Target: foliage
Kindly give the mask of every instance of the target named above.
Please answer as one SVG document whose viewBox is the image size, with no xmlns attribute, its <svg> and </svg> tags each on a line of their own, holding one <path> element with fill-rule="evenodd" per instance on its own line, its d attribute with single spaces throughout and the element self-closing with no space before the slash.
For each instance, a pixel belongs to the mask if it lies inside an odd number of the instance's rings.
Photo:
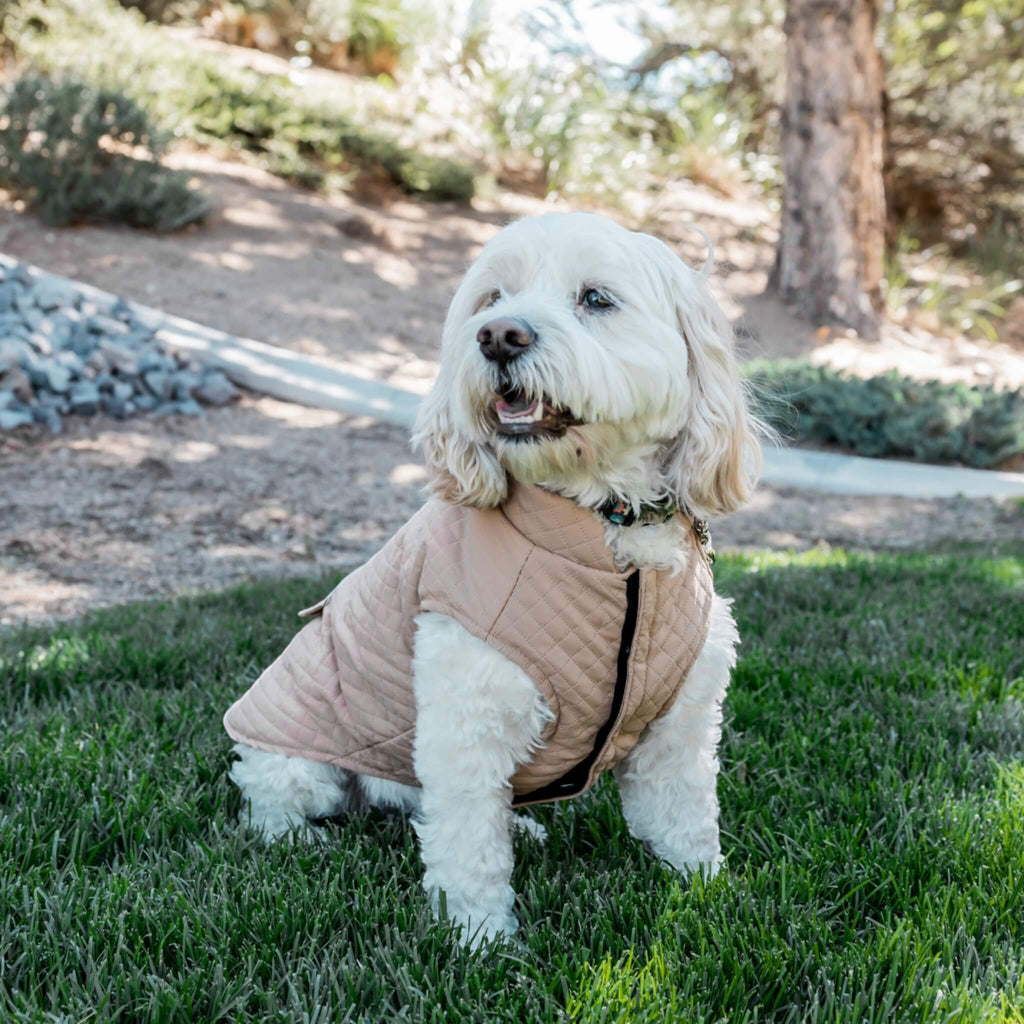
<svg viewBox="0 0 1024 1024">
<path fill-rule="evenodd" d="M 1022 216 L 1021 197 L 1024 186 L 1024 0 L 897 0 L 884 19 L 888 93 L 891 107 L 890 204 L 898 217 L 918 221 L 926 232 L 931 218 L 962 242 L 983 231 L 1000 210 Z"/>
<path fill-rule="evenodd" d="M 314 62 L 348 70 L 390 74 L 437 30 L 439 11 L 427 0 L 119 0 L 122 6 L 140 10 L 147 19 L 164 23 L 200 21 L 209 34 L 224 41 L 280 53 L 306 55 Z"/>
<path fill-rule="evenodd" d="M 935 381 L 918 381 L 893 372 L 867 379 L 846 376 L 829 368 L 798 361 L 755 361 L 745 367 L 758 413 L 780 433 L 800 441 L 838 446 L 867 457 L 895 456 L 940 463 L 954 462 L 980 468 L 993 467 L 1016 455 L 1024 454 L 1024 390 L 1006 391 Z"/>
<path fill-rule="evenodd" d="M 1015 266 L 1024 270 L 1024 247 L 1020 248 L 1019 260 L 1014 253 L 1015 243 L 999 231 L 989 231 L 982 242 L 969 248 L 970 259 L 954 259 L 947 244 L 937 244 L 922 250 L 919 241 L 904 232 L 886 254 L 884 289 L 886 304 L 892 317 L 897 320 L 910 319 L 938 331 L 944 324 L 968 335 L 981 335 L 992 341 L 999 340 L 999 325 L 1005 321 L 1013 296 L 1024 288 L 1024 279 L 1006 280 L 1005 270 Z"/>
<path fill-rule="evenodd" d="M 381 168 L 398 187 L 426 198 L 466 200 L 473 194 L 473 175 L 467 168 L 451 160 L 403 147 L 387 136 L 357 127 L 335 95 L 301 89 L 283 75 L 268 75 L 232 65 L 216 55 L 167 37 L 158 28 L 144 24 L 136 13 L 119 8 L 110 0 L 28 0 L 8 10 L 1 30 L 19 54 L 47 70 L 73 73 L 100 87 L 122 90 L 145 106 L 159 124 L 175 134 L 204 143 L 219 142 L 257 155 L 267 169 L 312 187 L 340 181 L 360 169 Z"/>
<path fill-rule="evenodd" d="M 723 62 L 693 62 L 672 77 L 631 74 L 624 65 L 612 66 L 590 48 L 581 27 L 560 4 L 539 4 L 519 27 L 521 43 L 512 49 L 494 22 L 482 21 L 461 42 L 462 88 L 474 97 L 500 151 L 513 169 L 532 164 L 541 192 L 629 207 L 628 194 L 654 196 L 668 180 L 686 177 L 729 195 L 742 180 L 741 156 L 748 133 L 747 112 L 728 104 Z"/>
<path fill-rule="evenodd" d="M 529 810 L 550 831 L 546 846 L 522 834 L 515 841 L 520 944 L 469 953 L 431 919 L 410 823 L 377 813 L 328 824 L 326 844 L 264 847 L 235 827 L 239 796 L 225 775 L 232 757 L 220 714 L 295 633 L 294 610 L 320 597 L 335 579 L 270 582 L 173 602 L 155 602 L 95 613 L 81 622 L 0 633 L 0 1017 L 13 1021 L 279 1022 L 416 1020 L 429 1024 L 523 1021 L 627 1022 L 905 1024 L 952 1019 L 964 1024 L 1020 1024 L 1024 996 L 1024 918 L 1021 914 L 1024 786 L 1024 565 L 1016 558 L 853 557 L 820 551 L 805 555 L 721 556 L 715 586 L 732 598 L 744 643 L 725 710 L 719 791 L 727 868 L 711 883 L 683 880 L 629 837 L 611 778 L 586 799 Z"/>
<path fill-rule="evenodd" d="M 64 225 L 83 218 L 106 219 L 169 232 L 206 217 L 212 206 L 208 198 L 190 186 L 187 173 L 162 167 L 159 162 L 166 139 L 152 128 L 148 116 L 135 102 L 117 91 L 92 88 L 74 80 L 54 81 L 38 74 L 19 78 L 0 100 L 0 183 L 26 198 L 47 224 Z"/>
<path fill-rule="evenodd" d="M 329 44 L 343 42 L 349 59 L 362 61 L 372 71 L 375 59 L 382 68 L 390 54 L 396 64 L 433 32 L 438 14 L 429 3 L 410 0 L 298 0 L 295 6 L 304 19 L 303 40 L 308 43 L 313 53 Z"/>
<path fill-rule="evenodd" d="M 214 0 L 201 6 L 193 0 L 193 19 L 197 16 L 207 34 L 225 41 L 288 55 L 297 54 L 298 66 L 314 63 L 355 73 L 393 76 L 401 64 L 408 62 L 418 46 L 437 31 L 438 12 L 425 0 Z"/>
<path fill-rule="evenodd" d="M 202 6 L 200 0 L 118 0 L 124 7 L 140 11 L 147 20 L 169 23 L 192 18 L 201 10 Z"/>
<path fill-rule="evenodd" d="M 983 235 L 997 216 L 1021 218 L 1024 182 L 1024 0 L 894 0 L 881 6 L 879 39 L 886 67 L 887 133 L 887 196 L 892 234 L 905 225 L 919 233 L 927 244 L 951 239 L 961 245 Z M 778 105 L 783 85 L 783 0 L 754 5 L 735 0 L 665 0 L 675 18 L 650 17 L 648 63 L 694 49 L 720 53 L 730 66 L 730 102 L 735 104 L 741 95 L 753 105 L 752 131 L 770 151 L 775 149 Z M 1013 276 L 1016 269 L 1010 264 L 1001 269 Z"/>
</svg>

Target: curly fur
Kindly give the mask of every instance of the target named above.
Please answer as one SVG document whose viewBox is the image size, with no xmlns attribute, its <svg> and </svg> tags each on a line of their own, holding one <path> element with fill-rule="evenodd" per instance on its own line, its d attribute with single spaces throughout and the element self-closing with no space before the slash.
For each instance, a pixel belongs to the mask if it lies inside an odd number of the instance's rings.
<svg viewBox="0 0 1024 1024">
<path fill-rule="evenodd" d="M 590 214 L 553 214 L 514 222 L 488 243 L 455 294 L 444 326 L 439 379 L 421 407 L 413 438 L 423 451 L 433 492 L 448 502 L 483 508 L 498 506 L 507 496 L 510 479 L 539 484 L 593 509 L 614 497 L 635 507 L 668 497 L 703 517 L 729 514 L 749 498 L 759 468 L 761 427 L 748 411 L 727 321 L 708 290 L 706 272 L 689 269 L 664 243 Z M 521 669 L 444 615 L 418 616 L 414 663 L 417 720 L 414 760 L 419 789 L 354 775 L 339 768 L 236 746 L 240 759 L 231 772 L 246 801 L 243 819 L 272 837 L 284 835 L 312 819 L 370 804 L 411 810 L 425 868 L 424 885 L 437 911 L 443 892 L 448 914 L 470 942 L 514 932 L 511 829 L 515 827 L 509 779 L 540 743 L 551 714 L 538 688 Z M 722 704 L 739 639 L 727 601 L 715 597 L 708 639 L 669 713 L 653 723 L 616 771 L 628 828 L 657 855 L 682 871 L 716 871 L 721 863 L 716 785 Z M 618 565 L 681 571 L 687 558 L 682 525 L 675 520 L 661 525 L 607 526 L 606 538 Z M 510 379 L 524 395 L 569 410 L 579 422 L 560 436 L 518 440 L 499 435 L 494 392 Z M 537 340 L 502 372 L 482 355 L 476 335 L 485 322 L 505 315 L 530 324 Z M 615 305 L 595 311 L 579 301 L 586 288 L 600 288 Z M 542 830 L 526 820 L 523 826 L 542 838 Z"/>
</svg>

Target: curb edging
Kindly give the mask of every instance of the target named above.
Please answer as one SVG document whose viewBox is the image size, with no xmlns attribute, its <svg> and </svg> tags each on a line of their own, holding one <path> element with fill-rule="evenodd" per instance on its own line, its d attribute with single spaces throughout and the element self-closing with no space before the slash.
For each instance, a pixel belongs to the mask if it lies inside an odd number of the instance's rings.
<svg viewBox="0 0 1024 1024">
<path fill-rule="evenodd" d="M 70 283 L 85 297 L 104 304 L 122 303 L 171 350 L 185 352 L 200 361 L 221 369 L 235 384 L 272 397 L 304 405 L 377 419 L 403 427 L 411 426 L 422 397 L 403 389 L 339 370 L 327 360 L 301 354 L 205 326 L 117 296 L 90 285 L 56 275 L 1 254 L 0 265 L 23 267 L 36 280 Z M 861 457 L 794 448 L 770 448 L 765 451 L 761 482 L 769 485 L 842 494 L 921 498 L 947 498 L 960 495 L 970 498 L 1024 497 L 1024 474 Z"/>
</svg>

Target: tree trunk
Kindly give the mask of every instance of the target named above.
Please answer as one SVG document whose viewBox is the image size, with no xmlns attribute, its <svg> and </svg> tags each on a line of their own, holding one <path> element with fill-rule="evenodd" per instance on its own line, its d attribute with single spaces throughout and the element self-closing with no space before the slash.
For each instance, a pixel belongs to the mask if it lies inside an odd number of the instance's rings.
<svg viewBox="0 0 1024 1024">
<path fill-rule="evenodd" d="M 814 323 L 842 323 L 867 336 L 876 336 L 882 300 L 880 286 L 883 269 L 885 210 L 883 179 L 883 65 L 874 37 L 876 14 L 873 0 L 788 0 L 785 28 L 787 39 L 787 83 L 781 135 L 784 182 L 784 197 L 780 238 L 769 286 L 777 289 L 784 301 Z"/>
</svg>

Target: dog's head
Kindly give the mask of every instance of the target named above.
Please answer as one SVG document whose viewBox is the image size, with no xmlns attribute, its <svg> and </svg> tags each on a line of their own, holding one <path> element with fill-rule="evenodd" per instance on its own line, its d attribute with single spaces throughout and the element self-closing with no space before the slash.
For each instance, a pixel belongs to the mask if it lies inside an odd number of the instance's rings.
<svg viewBox="0 0 1024 1024">
<path fill-rule="evenodd" d="M 628 231 L 605 217 L 587 214 L 548 214 L 511 223 L 486 245 L 454 296 L 444 327 L 439 378 L 419 413 L 413 439 L 424 451 L 433 490 L 448 502 L 483 507 L 497 506 L 508 494 L 508 473 L 522 481 L 548 484 L 590 506 L 613 496 L 634 502 L 666 495 L 701 515 L 727 515 L 746 501 L 756 477 L 760 454 L 756 425 L 748 412 L 733 353 L 731 327 L 707 289 L 704 276 L 685 265 L 668 246 L 649 235 Z"/>
</svg>

